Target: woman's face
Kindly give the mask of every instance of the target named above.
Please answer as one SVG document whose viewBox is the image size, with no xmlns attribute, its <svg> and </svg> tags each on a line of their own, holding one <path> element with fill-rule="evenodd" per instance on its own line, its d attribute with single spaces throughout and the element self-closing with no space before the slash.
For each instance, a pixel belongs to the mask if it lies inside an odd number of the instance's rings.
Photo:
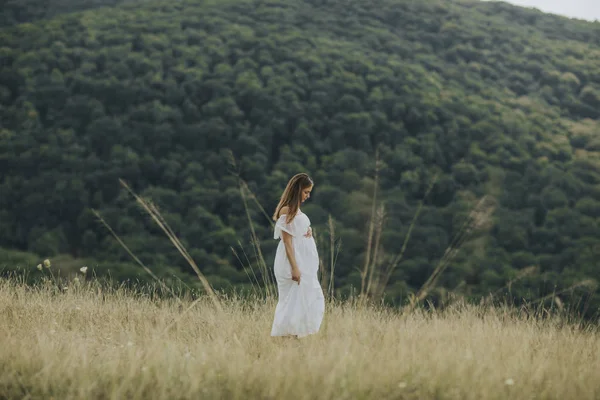
<svg viewBox="0 0 600 400">
<path fill-rule="evenodd" d="M 302 202 L 304 202 L 311 197 L 310 196 L 313 186 L 309 186 L 309 187 L 302 189 L 301 198 L 302 198 Z"/>
</svg>

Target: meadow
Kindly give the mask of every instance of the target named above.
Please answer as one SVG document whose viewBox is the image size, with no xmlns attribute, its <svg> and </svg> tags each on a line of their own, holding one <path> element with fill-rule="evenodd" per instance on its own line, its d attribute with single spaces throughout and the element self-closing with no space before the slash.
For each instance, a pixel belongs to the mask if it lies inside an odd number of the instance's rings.
<svg viewBox="0 0 600 400">
<path fill-rule="evenodd" d="M 205 296 L 195 300 L 159 297 L 143 291 L 108 286 L 90 279 L 55 285 L 52 281 L 33 287 L 13 279 L 0 282 L 0 399 L 186 399 L 190 398 L 219 399 L 504 399 L 595 399 L 600 397 L 600 338 L 597 328 L 557 314 L 531 313 L 524 309 L 466 305 L 459 302 L 443 311 L 417 309 L 406 313 L 352 301 L 328 303 L 324 323 L 318 335 L 302 339 L 274 339 L 269 336 L 275 299 L 262 297 L 247 298 L 219 295 L 218 305 Z"/>
</svg>

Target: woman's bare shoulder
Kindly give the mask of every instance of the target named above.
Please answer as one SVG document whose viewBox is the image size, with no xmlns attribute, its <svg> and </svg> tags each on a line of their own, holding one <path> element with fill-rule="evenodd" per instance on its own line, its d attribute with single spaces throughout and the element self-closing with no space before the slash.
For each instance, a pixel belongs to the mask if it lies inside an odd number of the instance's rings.
<svg viewBox="0 0 600 400">
<path fill-rule="evenodd" d="M 279 212 L 279 216 L 286 215 L 289 211 L 289 207 L 287 206 L 285 206 L 281 208 Z"/>
</svg>

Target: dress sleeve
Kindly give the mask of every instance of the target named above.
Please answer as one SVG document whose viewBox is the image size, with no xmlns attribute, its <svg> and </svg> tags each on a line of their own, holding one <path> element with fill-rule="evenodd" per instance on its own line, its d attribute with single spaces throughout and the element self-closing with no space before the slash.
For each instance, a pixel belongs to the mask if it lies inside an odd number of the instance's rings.
<svg viewBox="0 0 600 400">
<path fill-rule="evenodd" d="M 281 232 L 284 231 L 293 236 L 297 236 L 298 232 L 298 228 L 296 222 L 299 219 L 295 218 L 288 224 L 286 220 L 288 215 L 282 214 L 276 222 L 274 232 L 274 239 L 281 239 Z"/>
</svg>

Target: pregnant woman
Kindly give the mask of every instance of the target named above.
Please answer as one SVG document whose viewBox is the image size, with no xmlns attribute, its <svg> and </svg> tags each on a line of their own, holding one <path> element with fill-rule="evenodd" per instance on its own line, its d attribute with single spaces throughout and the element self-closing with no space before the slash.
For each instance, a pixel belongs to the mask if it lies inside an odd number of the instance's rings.
<svg viewBox="0 0 600 400">
<path fill-rule="evenodd" d="M 300 205 L 309 198 L 313 187 L 313 182 L 307 174 L 301 173 L 292 177 L 288 183 L 283 193 L 273 216 L 275 223 L 274 238 L 280 240 L 277 250 L 274 265 L 274 271 L 277 282 L 279 297 L 272 328 L 271 336 L 288 336 L 300 338 L 318 332 L 323 318 L 324 310 L 324 296 L 317 276 L 319 264 L 319 258 L 308 216 L 300 210 Z"/>
</svg>

